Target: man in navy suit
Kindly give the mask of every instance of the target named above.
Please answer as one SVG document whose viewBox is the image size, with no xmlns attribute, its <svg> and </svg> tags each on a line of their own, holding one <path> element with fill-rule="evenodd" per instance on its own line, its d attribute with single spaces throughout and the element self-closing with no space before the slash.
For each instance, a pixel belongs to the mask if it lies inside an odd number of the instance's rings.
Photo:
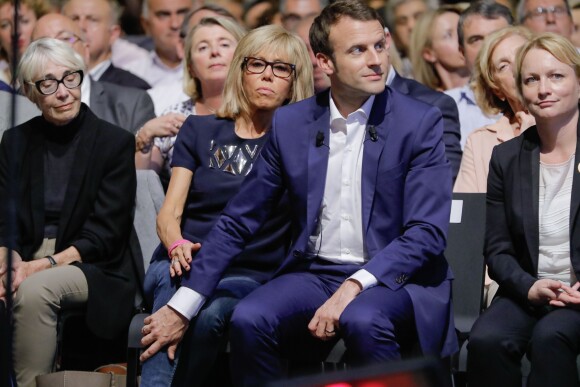
<svg viewBox="0 0 580 387">
<path fill-rule="evenodd" d="M 230 323 L 231 363 L 234 383 L 245 386 L 261 385 L 283 376 L 283 358 L 322 357 L 339 337 L 344 339 L 349 363 L 357 364 L 400 359 L 402 351 L 418 342 L 424 355 L 448 356 L 457 350 L 450 299 L 452 277 L 443 254 L 451 204 L 451 170 L 445 154 L 441 113 L 438 109 L 384 87 L 388 68 L 387 42 L 382 21 L 376 12 L 364 4 L 353 0 L 339 0 L 325 8 L 311 27 L 310 40 L 320 66 L 331 79 L 330 90 L 307 100 L 279 109 L 274 116 L 271 136 L 237 196 L 229 204 L 192 262 L 190 271 L 182 278 L 182 286 L 166 306 L 145 320 L 143 344 L 150 347 L 142 354 L 142 361 L 165 345 L 169 345 L 168 355 L 172 356 L 189 320 L 212 293 L 223 272 L 266 218 L 283 193 L 287 192 L 292 208 L 292 243 L 290 252 L 274 279 L 256 290 L 238 304 Z"/>
</svg>

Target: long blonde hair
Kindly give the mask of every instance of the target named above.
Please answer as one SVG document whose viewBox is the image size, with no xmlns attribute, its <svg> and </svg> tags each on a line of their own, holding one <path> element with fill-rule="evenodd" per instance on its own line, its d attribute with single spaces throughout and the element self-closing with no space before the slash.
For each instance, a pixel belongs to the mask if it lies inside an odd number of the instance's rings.
<svg viewBox="0 0 580 387">
<path fill-rule="evenodd" d="M 296 66 L 291 96 L 288 103 L 296 102 L 313 95 L 313 77 L 311 63 L 307 49 L 303 41 L 295 35 L 276 25 L 268 25 L 250 31 L 238 44 L 226 79 L 222 105 L 217 112 L 216 116 L 234 119 L 250 111 L 250 104 L 244 92 L 242 79 L 244 58 L 254 56 L 262 52 L 274 52 L 282 54 L 288 61 Z"/>
</svg>

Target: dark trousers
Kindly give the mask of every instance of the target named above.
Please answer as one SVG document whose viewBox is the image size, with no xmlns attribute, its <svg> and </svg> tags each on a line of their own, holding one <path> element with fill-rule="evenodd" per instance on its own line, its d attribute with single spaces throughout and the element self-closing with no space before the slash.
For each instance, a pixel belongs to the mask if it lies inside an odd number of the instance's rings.
<svg viewBox="0 0 580 387">
<path fill-rule="evenodd" d="M 472 330 L 468 345 L 468 386 L 473 387 L 481 387 L 521 386 L 522 381 L 521 368 L 521 357 L 527 353 L 531 363 L 531 372 L 528 378 L 528 387 L 562 386 L 580 386 L 576 361 L 577 356 L 580 351 L 580 311 L 568 308 L 534 309 L 522 306 L 508 297 L 498 297 L 476 322 Z"/>
<path fill-rule="evenodd" d="M 243 386 L 263 386 L 269 381 L 284 377 L 284 359 L 293 359 L 322 361 L 333 345 L 333 341 L 325 342 L 312 337 L 307 327 L 315 312 L 358 267 L 354 265 L 340 265 L 316 261 L 306 271 L 284 274 L 257 289 L 237 305 L 231 320 L 231 368 L 234 385 Z M 416 338 L 413 308 L 410 297 L 405 290 L 393 291 L 386 287 L 379 285 L 363 292 L 350 303 L 339 318 L 339 336 L 345 340 L 348 362 L 361 364 L 400 359 L 400 348 Z"/>
</svg>

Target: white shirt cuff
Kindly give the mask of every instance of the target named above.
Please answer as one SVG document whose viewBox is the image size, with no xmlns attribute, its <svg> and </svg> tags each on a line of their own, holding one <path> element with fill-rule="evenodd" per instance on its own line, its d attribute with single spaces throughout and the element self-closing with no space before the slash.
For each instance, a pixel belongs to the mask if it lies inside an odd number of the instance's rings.
<svg viewBox="0 0 580 387">
<path fill-rule="evenodd" d="M 368 289 L 377 285 L 378 281 L 376 277 L 365 269 L 360 269 L 355 273 L 347 279 L 352 279 L 358 281 L 362 286 L 362 291 L 364 291 Z"/>
<path fill-rule="evenodd" d="M 199 311 L 205 302 L 206 298 L 197 292 L 189 288 L 182 286 L 177 291 L 168 303 L 170 307 L 189 320 L 196 316 Z"/>
</svg>

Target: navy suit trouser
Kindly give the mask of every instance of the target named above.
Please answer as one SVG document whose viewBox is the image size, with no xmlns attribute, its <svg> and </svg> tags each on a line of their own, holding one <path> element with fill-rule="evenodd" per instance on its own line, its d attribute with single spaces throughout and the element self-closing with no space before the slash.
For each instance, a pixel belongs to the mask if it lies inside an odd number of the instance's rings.
<svg viewBox="0 0 580 387">
<path fill-rule="evenodd" d="M 365 290 L 348 305 L 340 317 L 337 338 L 333 341 L 322 341 L 311 336 L 307 326 L 317 310 L 359 266 L 328 263 L 319 260 L 314 262 L 306 269 L 284 274 L 257 289 L 238 304 L 231 319 L 230 331 L 232 380 L 236 386 L 262 386 L 270 381 L 282 378 L 285 373 L 285 360 L 316 361 L 323 360 L 339 337 L 345 340 L 347 361 L 353 364 L 365 364 L 401 358 L 401 347 L 417 339 L 412 302 L 407 292 L 403 289 L 396 291 L 380 285 Z"/>
<path fill-rule="evenodd" d="M 496 297 L 490 306 L 476 322 L 471 332 L 468 347 L 468 383 L 470 387 L 489 386 L 501 387 L 506 386 L 520 387 L 522 383 L 521 362 L 523 355 L 527 353 L 531 363 L 531 370 L 526 386 L 533 387 L 555 386 L 562 387 L 580 387 L 576 362 L 577 356 L 580 352 L 580 311 L 569 308 L 537 308 L 523 307 L 512 299 L 505 297 Z"/>
</svg>

